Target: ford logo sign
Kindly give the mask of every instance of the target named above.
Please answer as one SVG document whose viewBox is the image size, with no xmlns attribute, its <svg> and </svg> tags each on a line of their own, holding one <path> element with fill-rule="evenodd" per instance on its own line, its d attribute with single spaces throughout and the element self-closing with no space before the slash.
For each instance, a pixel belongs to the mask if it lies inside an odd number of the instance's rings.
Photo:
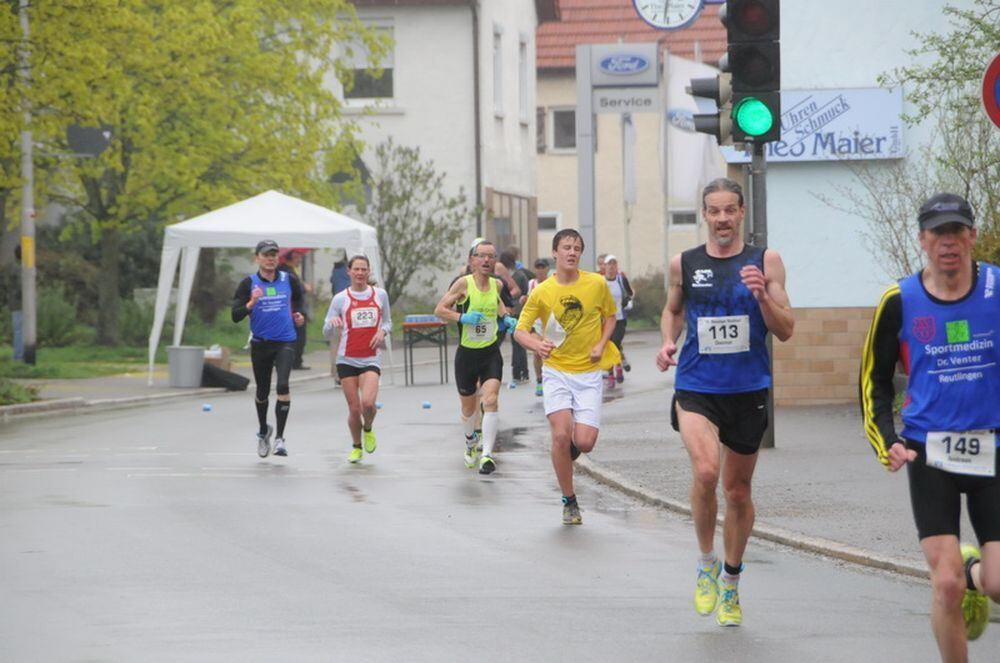
<svg viewBox="0 0 1000 663">
<path fill-rule="evenodd" d="M 650 63 L 647 59 L 641 56 L 633 54 L 614 54 L 600 60 L 599 67 L 603 72 L 613 75 L 633 75 L 644 71 L 649 68 Z"/>
<path fill-rule="evenodd" d="M 678 108 L 674 108 L 667 111 L 667 117 L 670 124 L 679 130 L 691 132 L 696 132 L 693 114 L 690 110 Z"/>
</svg>

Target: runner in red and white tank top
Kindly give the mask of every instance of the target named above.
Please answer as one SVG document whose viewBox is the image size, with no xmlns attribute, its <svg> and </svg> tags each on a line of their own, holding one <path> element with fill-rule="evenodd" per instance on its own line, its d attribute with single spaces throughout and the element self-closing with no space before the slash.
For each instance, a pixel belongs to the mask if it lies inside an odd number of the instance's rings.
<svg viewBox="0 0 1000 663">
<path fill-rule="evenodd" d="M 346 296 L 347 304 L 342 317 L 344 324 L 338 350 L 338 357 L 361 359 L 378 357 L 379 349 L 372 346 L 372 340 L 380 330 L 382 315 L 382 308 L 375 288 L 367 288 L 367 297 L 362 293 L 352 293 L 353 287 L 342 291 Z"/>
<path fill-rule="evenodd" d="M 376 404 L 380 372 L 380 352 L 392 327 L 387 293 L 383 289 L 369 285 L 370 266 L 367 257 L 358 255 L 348 260 L 348 269 L 351 279 L 350 287 L 337 293 L 332 300 L 325 319 L 324 334 L 330 339 L 337 328 L 341 331 L 336 360 L 337 375 L 349 407 L 348 425 L 353 444 L 348 460 L 354 464 L 361 460 L 363 450 L 371 455 L 377 447 L 372 425 L 377 411 Z"/>
</svg>

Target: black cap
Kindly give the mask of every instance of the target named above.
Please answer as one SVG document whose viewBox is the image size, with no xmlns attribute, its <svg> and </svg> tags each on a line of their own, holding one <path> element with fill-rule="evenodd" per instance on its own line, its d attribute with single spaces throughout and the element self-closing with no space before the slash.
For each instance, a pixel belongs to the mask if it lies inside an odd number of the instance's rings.
<svg viewBox="0 0 1000 663">
<path fill-rule="evenodd" d="M 273 252 L 278 252 L 279 248 L 278 244 L 273 240 L 267 239 L 269 240 L 263 240 L 258 243 L 256 247 L 255 252 L 257 254 Z"/>
<path fill-rule="evenodd" d="M 974 216 L 971 206 L 964 198 L 952 193 L 939 193 L 928 199 L 920 208 L 918 216 L 920 230 L 930 230 L 949 223 L 959 223 L 970 228 L 974 226 Z"/>
</svg>

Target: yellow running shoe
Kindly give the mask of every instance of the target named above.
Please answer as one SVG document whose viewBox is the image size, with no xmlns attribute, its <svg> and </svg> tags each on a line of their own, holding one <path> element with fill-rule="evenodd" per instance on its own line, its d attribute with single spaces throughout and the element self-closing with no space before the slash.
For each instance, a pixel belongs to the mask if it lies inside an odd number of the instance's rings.
<svg viewBox="0 0 1000 663">
<path fill-rule="evenodd" d="M 973 589 L 966 589 L 962 602 L 962 611 L 965 624 L 967 639 L 970 641 L 975 640 L 981 636 L 985 630 L 989 621 L 991 608 L 989 598 L 981 592 Z M 980 560 L 980 551 L 974 545 L 961 545 L 961 552 L 964 565 L 967 569 L 973 562 Z"/>
<path fill-rule="evenodd" d="M 377 447 L 376 438 L 373 430 L 366 431 L 362 431 L 364 451 L 369 454 L 374 453 Z"/>
<path fill-rule="evenodd" d="M 705 616 L 710 615 L 715 609 L 719 595 L 718 580 L 721 570 L 721 560 L 717 559 L 712 565 L 699 568 L 696 586 L 695 599 L 695 607 L 698 614 Z"/>
<path fill-rule="evenodd" d="M 466 437 L 466 451 L 464 455 L 464 461 L 467 468 L 474 468 L 477 466 L 481 450 L 480 436 L 478 434 L 474 434 L 471 438 Z"/>
<path fill-rule="evenodd" d="M 361 447 L 352 447 L 352 449 L 347 460 L 351 463 L 357 463 L 361 461 L 363 454 Z"/>
<path fill-rule="evenodd" d="M 720 598 L 717 614 L 717 623 L 721 626 L 740 626 L 742 622 L 742 611 L 740 605 L 737 585 L 724 582 L 721 582 L 719 586 Z"/>
</svg>

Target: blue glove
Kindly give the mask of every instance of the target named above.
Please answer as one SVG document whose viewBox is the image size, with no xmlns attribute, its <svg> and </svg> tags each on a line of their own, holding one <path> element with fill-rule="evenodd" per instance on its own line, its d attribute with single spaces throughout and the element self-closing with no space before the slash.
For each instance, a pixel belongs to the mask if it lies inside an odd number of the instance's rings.
<svg viewBox="0 0 1000 663">
<path fill-rule="evenodd" d="M 477 311 L 472 311 L 461 314 L 459 322 L 465 325 L 475 325 L 484 322 L 486 319 L 485 315 L 481 312 Z"/>
<path fill-rule="evenodd" d="M 508 332 L 513 332 L 517 325 L 518 319 L 512 316 L 508 315 L 509 316 L 505 316 L 504 321 Z"/>
</svg>

